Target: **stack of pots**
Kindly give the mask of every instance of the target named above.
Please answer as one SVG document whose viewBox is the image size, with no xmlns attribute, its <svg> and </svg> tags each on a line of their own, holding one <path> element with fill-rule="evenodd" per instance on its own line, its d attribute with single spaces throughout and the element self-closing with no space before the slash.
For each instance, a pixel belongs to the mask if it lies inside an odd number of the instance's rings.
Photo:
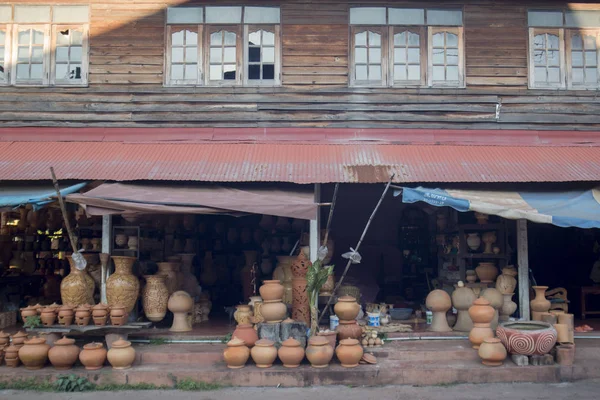
<svg viewBox="0 0 600 400">
<path fill-rule="evenodd" d="M 310 324 L 310 313 L 309 300 L 307 290 L 307 280 L 306 276 L 311 263 L 308 259 L 304 251 L 301 251 L 297 258 L 292 264 L 292 273 L 293 277 L 292 282 L 292 319 Z"/>
<path fill-rule="evenodd" d="M 355 298 L 350 296 L 340 296 L 338 299 L 334 307 L 334 311 L 339 320 L 339 324 L 336 329 L 339 341 L 346 339 L 360 339 L 362 333 L 362 329 L 357 323 L 356 319 L 360 311 L 360 305 L 357 303 Z"/>
<path fill-rule="evenodd" d="M 263 300 L 262 306 L 260 308 L 261 315 L 267 323 L 278 323 L 284 320 L 287 315 L 287 307 L 283 302 L 283 298 L 285 290 L 284 286 L 280 282 L 279 280 L 265 280 L 259 290 L 261 296 Z"/>
<path fill-rule="evenodd" d="M 96 326 L 102 326 L 106 325 L 109 314 L 109 309 L 108 305 L 101 303 L 98 304 L 92 307 L 92 317 L 93 321 Z"/>
<path fill-rule="evenodd" d="M 494 338 L 494 331 L 491 329 L 490 324 L 494 318 L 495 311 L 488 300 L 482 297 L 474 301 L 468 312 L 470 317 L 473 322 L 473 327 L 469 334 L 469 339 L 472 344 L 474 349 L 478 349 L 485 339 Z"/>
<path fill-rule="evenodd" d="M 510 317 L 517 309 L 517 304 L 512 299 L 517 283 L 516 277 L 517 273 L 516 269 L 512 266 L 502 268 L 502 274 L 497 277 L 496 284 L 496 288 L 502 295 L 504 297 L 502 306 L 499 311 L 499 321 L 508 321 Z"/>
</svg>

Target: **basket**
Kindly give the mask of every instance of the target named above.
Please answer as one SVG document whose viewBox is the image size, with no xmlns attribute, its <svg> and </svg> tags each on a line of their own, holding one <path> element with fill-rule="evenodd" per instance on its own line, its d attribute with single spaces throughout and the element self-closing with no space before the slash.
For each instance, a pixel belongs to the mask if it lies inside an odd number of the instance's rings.
<svg viewBox="0 0 600 400">
<path fill-rule="evenodd" d="M 341 286 L 338 291 L 338 297 L 344 296 L 347 295 L 355 298 L 358 303 L 360 304 L 360 296 L 361 298 L 360 290 L 358 287 L 350 285 L 341 285 Z"/>
</svg>

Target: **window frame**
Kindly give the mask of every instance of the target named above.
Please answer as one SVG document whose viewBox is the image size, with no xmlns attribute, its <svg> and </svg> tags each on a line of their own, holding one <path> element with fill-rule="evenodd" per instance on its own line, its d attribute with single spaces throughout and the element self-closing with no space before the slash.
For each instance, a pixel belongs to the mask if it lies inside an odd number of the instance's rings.
<svg viewBox="0 0 600 400">
<path fill-rule="evenodd" d="M 565 45 L 564 28 L 557 28 L 529 27 L 528 38 L 528 89 L 544 89 L 548 90 L 565 89 L 566 87 L 565 78 L 566 74 L 565 61 Z M 559 84 L 540 84 L 536 83 L 535 78 L 534 41 L 535 35 L 544 33 L 558 36 L 559 44 L 559 72 L 560 80 Z"/>
<path fill-rule="evenodd" d="M 89 24 L 51 24 L 52 33 L 51 31 L 50 62 L 50 85 L 60 87 L 84 87 L 88 86 L 89 62 Z M 82 30 L 82 46 L 81 73 L 82 77 L 80 81 L 74 81 L 72 84 L 67 81 L 56 79 L 56 44 L 59 30 L 69 29 Z"/>
<path fill-rule="evenodd" d="M 393 25 L 389 27 L 389 44 L 388 48 L 389 56 L 389 68 L 388 81 L 392 87 L 424 87 L 428 85 L 427 80 L 427 69 L 428 71 L 427 60 L 428 55 L 427 45 L 428 41 L 426 31 L 426 26 L 412 25 Z M 395 63 L 395 35 L 404 32 L 414 33 L 419 35 L 419 44 L 420 76 L 420 80 L 396 80 L 394 75 Z"/>
<path fill-rule="evenodd" d="M 428 26 L 427 33 L 427 83 L 428 87 L 437 88 L 465 88 L 465 63 L 464 40 L 464 28 L 461 26 Z M 457 84 L 440 81 L 433 81 L 433 35 L 437 33 L 451 33 L 457 35 L 458 45 L 458 77 Z"/>
<path fill-rule="evenodd" d="M 218 87 L 240 86 L 243 81 L 243 63 L 240 54 L 243 50 L 240 45 L 243 44 L 242 36 L 243 32 L 242 25 L 220 24 L 205 24 L 204 28 L 205 32 L 203 45 L 206 50 L 205 53 L 206 55 L 203 60 L 205 73 L 205 86 Z M 221 31 L 234 32 L 236 35 L 236 80 L 210 80 L 210 37 L 212 33 L 216 33 Z"/>
<path fill-rule="evenodd" d="M 170 24 L 166 26 L 165 51 L 164 69 L 165 80 L 164 85 L 168 87 L 187 87 L 204 86 L 205 74 L 203 59 L 203 41 L 204 25 L 200 24 Z M 197 44 L 198 52 L 197 57 L 197 76 L 196 83 L 194 83 L 171 79 L 171 68 L 172 40 L 173 28 L 184 30 L 193 30 L 187 28 L 195 28 L 194 32 L 198 35 Z"/>
<path fill-rule="evenodd" d="M 256 86 L 256 87 L 261 86 L 272 87 L 281 85 L 282 54 L 281 49 L 281 24 L 244 24 L 243 35 L 243 86 L 249 87 Z M 274 35 L 274 79 L 270 80 L 250 80 L 247 73 L 249 66 L 249 34 L 258 30 L 272 32 Z"/>
<path fill-rule="evenodd" d="M 13 26 L 13 37 L 12 55 L 11 60 L 12 61 L 11 86 L 30 87 L 50 86 L 50 52 L 51 42 L 50 34 L 51 24 L 15 24 Z M 25 82 L 17 80 L 18 56 L 18 51 L 19 47 L 18 42 L 18 35 L 21 30 L 29 30 L 27 29 L 37 30 L 41 30 L 44 37 L 44 42 L 42 48 L 43 55 L 42 58 L 42 79 L 40 80 Z"/>
<path fill-rule="evenodd" d="M 385 25 L 350 25 L 350 56 L 349 58 L 350 66 L 349 70 L 350 74 L 349 84 L 353 87 L 384 87 L 388 86 L 389 45 L 388 36 L 389 27 Z M 372 80 L 356 80 L 355 45 L 355 38 L 357 33 L 366 32 L 368 38 L 368 32 L 372 32 L 380 34 L 381 38 L 381 79 L 379 82 Z M 367 53 L 369 48 L 367 47 Z"/>
<path fill-rule="evenodd" d="M 565 77 L 567 89 L 574 90 L 598 90 L 600 87 L 600 29 L 570 28 L 566 28 L 564 37 L 565 37 L 564 45 L 565 51 Z M 573 84 L 572 46 L 572 40 L 573 36 L 579 35 L 582 37 L 583 47 L 582 51 L 585 55 L 585 43 L 584 36 L 589 36 L 591 33 L 596 39 L 596 60 L 597 80 L 595 84 Z M 585 62 L 583 67 L 585 70 Z"/>
<path fill-rule="evenodd" d="M 5 33 L 4 54 L 3 53 L 4 63 L 4 79 L 0 81 L 0 86 L 7 86 L 11 85 L 12 69 L 12 62 L 11 64 L 12 56 L 12 33 L 11 24 L 0 24 L 0 30 L 4 31 Z"/>
</svg>

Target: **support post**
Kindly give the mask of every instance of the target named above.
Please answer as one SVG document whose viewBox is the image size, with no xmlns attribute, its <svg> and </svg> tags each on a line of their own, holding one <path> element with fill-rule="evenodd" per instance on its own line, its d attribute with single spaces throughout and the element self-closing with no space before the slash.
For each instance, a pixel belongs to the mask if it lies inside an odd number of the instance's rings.
<svg viewBox="0 0 600 400">
<path fill-rule="evenodd" d="M 519 309 L 521 318 L 525 320 L 530 320 L 529 279 L 528 248 L 527 225 L 527 219 L 518 219 L 517 224 L 518 273 L 519 299 Z"/>
<path fill-rule="evenodd" d="M 321 244 L 320 239 L 320 224 L 321 220 L 320 215 L 320 209 L 318 209 L 316 219 L 310 221 L 310 239 L 309 243 L 310 247 L 310 258 L 311 262 L 315 262 L 317 259 L 317 253 L 319 248 Z M 316 204 L 320 203 L 321 188 L 319 184 L 315 184 L 314 193 L 314 198 Z"/>
<path fill-rule="evenodd" d="M 102 215 L 102 253 L 111 254 L 112 234 L 112 215 Z M 103 266 L 101 272 L 101 283 L 100 294 L 102 303 L 107 303 L 106 290 L 106 281 L 109 275 L 108 266 Z"/>
</svg>

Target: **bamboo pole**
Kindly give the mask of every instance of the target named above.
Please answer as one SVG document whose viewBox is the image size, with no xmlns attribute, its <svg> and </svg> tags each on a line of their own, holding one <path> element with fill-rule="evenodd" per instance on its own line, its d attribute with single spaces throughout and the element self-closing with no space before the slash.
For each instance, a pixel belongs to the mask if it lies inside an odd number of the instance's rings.
<svg viewBox="0 0 600 400">
<path fill-rule="evenodd" d="M 62 196 L 60 192 L 59 186 L 53 167 L 50 167 L 51 176 L 52 176 L 53 183 L 57 196 L 62 215 L 63 215 L 63 219 L 66 227 L 73 253 L 77 253 L 76 243 L 74 237 L 67 215 L 66 207 L 63 200 Z"/>
<path fill-rule="evenodd" d="M 357 253 L 359 249 L 371 223 L 379 208 L 386 194 L 387 193 L 395 175 L 393 174 L 387 184 L 379 200 L 370 217 L 354 250 Z M 337 283 L 331 295 L 318 320 L 318 325 L 323 317 L 326 311 L 331 304 L 333 297 L 337 292 L 347 273 L 351 264 L 352 264 L 352 260 L 349 257 L 347 264 L 343 273 L 340 279 Z"/>
</svg>

